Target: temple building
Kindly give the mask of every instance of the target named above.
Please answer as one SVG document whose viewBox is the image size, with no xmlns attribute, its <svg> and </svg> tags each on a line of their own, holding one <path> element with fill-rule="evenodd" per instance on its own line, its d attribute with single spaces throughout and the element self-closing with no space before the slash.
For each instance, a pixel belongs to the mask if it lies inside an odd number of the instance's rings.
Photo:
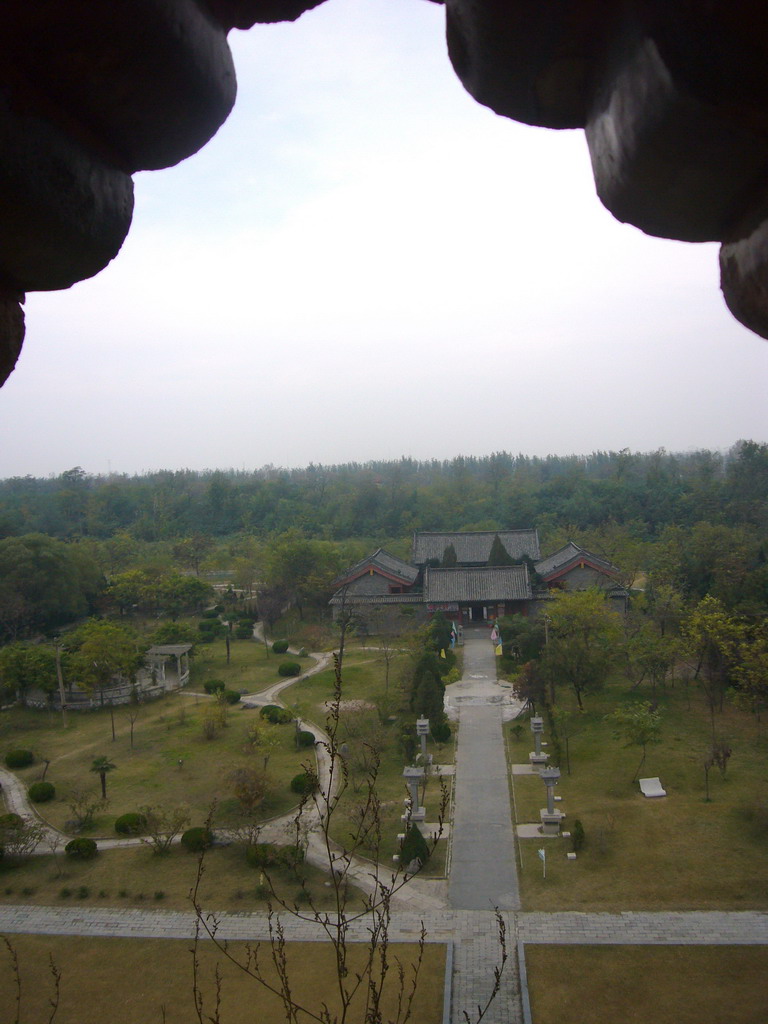
<svg viewBox="0 0 768 1024">
<path fill-rule="evenodd" d="M 410 563 L 380 548 L 345 571 L 334 582 L 336 590 L 330 602 L 335 619 L 352 613 L 361 628 L 370 633 L 397 632 L 426 620 L 439 610 L 458 625 L 487 622 L 512 614 L 533 615 L 540 613 L 558 590 L 604 589 L 617 610 L 624 611 L 628 594 L 618 581 L 617 567 L 571 542 L 542 560 L 536 529 L 508 531 L 414 532 Z"/>
</svg>

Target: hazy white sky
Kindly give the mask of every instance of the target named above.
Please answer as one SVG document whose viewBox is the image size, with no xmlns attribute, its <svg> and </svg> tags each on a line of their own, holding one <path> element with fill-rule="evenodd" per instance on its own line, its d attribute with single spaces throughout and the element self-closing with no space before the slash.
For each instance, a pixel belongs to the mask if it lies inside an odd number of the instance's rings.
<svg viewBox="0 0 768 1024">
<path fill-rule="evenodd" d="M 420 0 L 330 0 L 295 23 L 231 34 L 240 92 L 234 114 L 203 151 L 174 169 L 137 175 L 134 225 L 121 254 L 103 274 L 66 292 L 28 296 L 27 338 L 20 364 L 0 394 L 0 476 L 57 474 L 77 464 L 90 473 L 131 472 L 161 468 L 245 468 L 400 457 L 442 458 L 504 450 L 542 455 L 608 449 L 725 448 L 740 438 L 768 441 L 765 383 L 768 376 L 768 345 L 732 320 L 718 292 L 717 248 L 653 239 L 614 221 L 595 197 L 583 133 L 532 129 L 495 116 L 465 94 L 446 57 L 442 8 Z"/>
</svg>

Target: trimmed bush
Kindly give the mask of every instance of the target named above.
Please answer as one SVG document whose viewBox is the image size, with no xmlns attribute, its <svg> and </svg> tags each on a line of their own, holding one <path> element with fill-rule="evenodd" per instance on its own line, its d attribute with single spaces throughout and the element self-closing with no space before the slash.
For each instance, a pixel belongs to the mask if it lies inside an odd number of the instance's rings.
<svg viewBox="0 0 768 1024">
<path fill-rule="evenodd" d="M 298 734 L 297 740 L 299 747 L 313 747 L 316 741 L 315 736 L 312 732 L 307 730 L 301 730 Z"/>
<path fill-rule="evenodd" d="M 449 741 L 452 733 L 448 722 L 440 722 L 431 728 L 432 738 L 439 743 L 444 743 Z"/>
<path fill-rule="evenodd" d="M 236 639 L 251 639 L 253 636 L 253 627 L 249 624 L 244 624 L 242 625 L 238 625 L 235 629 L 234 635 Z"/>
<path fill-rule="evenodd" d="M 213 619 L 217 619 L 219 614 L 218 608 L 211 608 L 205 610 L 201 612 L 201 617 L 206 620 Z"/>
<path fill-rule="evenodd" d="M 218 692 L 223 692 L 226 688 L 225 684 L 222 680 L 214 679 L 205 681 L 203 688 L 206 693 L 212 695 Z"/>
<path fill-rule="evenodd" d="M 114 826 L 116 834 L 125 835 L 137 835 L 145 831 L 147 824 L 147 820 L 145 815 L 138 812 L 129 812 L 117 818 Z"/>
<path fill-rule="evenodd" d="M 256 621 L 254 617 L 250 616 L 244 616 L 237 619 L 237 626 L 247 626 L 252 629 Z"/>
<path fill-rule="evenodd" d="M 293 718 L 291 712 L 287 709 L 277 705 L 266 705 L 260 709 L 260 716 L 272 724 L 285 724 L 291 722 Z"/>
<path fill-rule="evenodd" d="M 409 865 L 414 859 L 418 859 L 423 866 L 429 858 L 430 850 L 426 840 L 416 825 L 412 824 L 407 832 L 402 844 L 400 855 L 400 862 L 403 867 L 407 869 Z"/>
<path fill-rule="evenodd" d="M 278 667 L 278 675 L 285 677 L 297 676 L 301 674 L 301 665 L 295 661 L 284 661 Z"/>
<path fill-rule="evenodd" d="M 574 852 L 577 852 L 581 850 L 585 841 L 585 833 L 582 823 L 578 818 L 574 821 L 571 838 Z"/>
<path fill-rule="evenodd" d="M 203 826 L 189 828 L 181 836 L 181 845 L 189 852 L 199 853 L 211 846 L 215 836 L 211 830 Z"/>
<path fill-rule="evenodd" d="M 280 640 L 274 641 L 272 645 L 272 649 L 273 653 L 278 654 L 282 654 L 287 652 L 289 645 L 289 641 L 284 639 L 285 640 Z"/>
<path fill-rule="evenodd" d="M 35 758 L 32 751 L 23 749 L 15 749 L 8 752 L 5 757 L 5 765 L 10 769 L 14 769 L 26 767 L 34 763 Z"/>
<path fill-rule="evenodd" d="M 39 781 L 34 783 L 29 787 L 28 792 L 30 800 L 34 803 L 43 803 L 48 802 L 55 797 L 55 786 L 49 782 Z"/>
<path fill-rule="evenodd" d="M 303 771 L 292 779 L 290 785 L 291 791 L 301 796 L 306 796 L 311 794 L 316 791 L 318 787 L 318 783 L 316 778 L 313 774 Z"/>
<path fill-rule="evenodd" d="M 97 854 L 98 850 L 96 842 L 90 838 L 82 837 L 73 839 L 65 845 L 65 852 L 67 856 L 74 859 L 87 860 L 94 858 Z"/>
<path fill-rule="evenodd" d="M 240 701 L 241 697 L 240 692 L 229 689 L 225 689 L 223 692 L 223 697 L 226 703 L 232 705 L 236 704 Z"/>
</svg>

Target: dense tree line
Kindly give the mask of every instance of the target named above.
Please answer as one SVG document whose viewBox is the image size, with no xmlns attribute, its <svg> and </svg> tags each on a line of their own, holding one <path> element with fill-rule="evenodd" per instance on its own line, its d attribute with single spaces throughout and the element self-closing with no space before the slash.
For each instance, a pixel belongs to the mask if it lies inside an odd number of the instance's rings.
<svg viewBox="0 0 768 1024">
<path fill-rule="evenodd" d="M 337 540 L 353 537 L 403 537 L 417 529 L 526 528 L 533 524 L 565 524 L 583 530 L 613 522 L 632 525 L 647 538 L 655 538 L 666 525 L 693 526 L 699 521 L 764 529 L 768 523 L 768 446 L 746 440 L 725 454 L 716 452 L 668 453 L 596 452 L 586 456 L 531 457 L 500 452 L 484 457 L 461 457 L 446 461 L 409 459 L 334 466 L 311 465 L 301 471 L 268 467 L 253 471 L 171 471 L 133 476 L 89 476 L 77 467 L 48 480 L 25 477 L 0 481 L 0 538 L 36 531 L 61 539 L 108 538 L 121 531 L 144 541 L 202 536 L 219 538 L 243 531 L 261 537 L 298 528 L 308 537 Z"/>
</svg>

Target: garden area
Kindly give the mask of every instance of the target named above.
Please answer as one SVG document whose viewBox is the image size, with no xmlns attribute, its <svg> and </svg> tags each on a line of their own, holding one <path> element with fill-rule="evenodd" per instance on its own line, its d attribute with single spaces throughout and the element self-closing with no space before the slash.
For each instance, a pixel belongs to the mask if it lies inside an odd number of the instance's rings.
<svg viewBox="0 0 768 1024">
<path fill-rule="evenodd" d="M 180 908 L 186 904 L 194 862 L 180 846 L 171 846 L 163 857 L 152 856 L 153 834 L 184 816 L 184 827 L 203 826 L 209 817 L 224 839 L 246 837 L 230 846 L 215 845 L 208 851 L 210 899 L 218 905 L 235 908 L 242 902 L 263 904 L 268 892 L 244 854 L 260 824 L 293 811 L 301 797 L 294 784 L 315 763 L 312 736 L 297 728 L 298 717 L 326 728 L 334 695 L 335 673 L 330 668 L 297 682 L 278 672 L 289 658 L 302 673 L 316 662 L 252 640 L 240 640 L 229 645 L 217 641 L 204 645 L 195 659 L 189 688 L 153 702 L 67 714 L 65 727 L 61 714 L 16 706 L 6 709 L 0 720 L 0 752 L 4 758 L 22 751 L 28 756 L 12 768 L 20 782 L 35 795 L 37 812 L 50 825 L 79 837 L 118 840 L 144 835 L 147 845 L 105 852 L 86 862 L 63 856 L 63 841 L 55 856 L 35 856 L 0 868 L 0 899 L 40 903 L 84 900 L 91 903 L 136 905 L 147 901 Z M 385 650 L 351 648 L 345 657 L 337 740 L 347 765 L 347 784 L 334 818 L 332 837 L 345 849 L 354 845 L 352 836 L 359 827 L 374 763 L 378 824 L 364 838 L 358 854 L 391 863 L 398 846 L 404 795 L 403 764 L 412 762 L 418 747 L 413 714 L 404 706 L 403 675 L 408 655 L 385 645 Z M 303 885 L 321 907 L 327 895 L 321 873 L 303 865 L 299 882 L 292 867 L 276 864 L 268 872 L 280 891 L 294 896 Z M 290 685 L 279 696 L 287 710 L 266 716 L 239 700 L 244 691 L 258 692 L 278 683 Z M 427 747 L 437 763 L 452 760 L 452 741 L 436 744 L 430 736 Z M 425 866 L 425 873 L 441 876 L 445 869 L 444 840 Z M 440 799 L 439 782 L 429 779 L 427 805 L 437 821 Z"/>
<path fill-rule="evenodd" d="M 633 736 L 618 724 L 628 716 L 615 713 L 618 709 L 633 710 L 648 700 L 645 691 L 631 691 L 625 679 L 613 676 L 602 691 L 590 694 L 581 713 L 570 691 L 558 689 L 555 715 L 556 737 L 546 716 L 544 735 L 552 764 L 562 769 L 555 793 L 563 799 L 555 806 L 567 814 L 561 826 L 572 838 L 521 838 L 519 871 L 526 910 L 573 911 L 760 909 L 768 907 L 768 780 L 764 769 L 768 740 L 757 718 L 728 701 L 712 715 L 699 687 L 679 681 L 656 689 L 653 706 L 658 725 L 642 746 L 642 730 Z M 546 805 L 546 789 L 538 776 L 512 775 L 516 822 L 539 822 L 539 810 Z M 526 764 L 534 743 L 528 718 L 506 726 L 509 764 Z M 636 778 L 658 776 L 668 796 L 648 799 L 642 796 Z M 584 829 L 575 862 L 565 855 L 574 849 L 575 821 Z M 537 851 L 546 849 L 546 879 Z M 720 750 L 720 767 L 711 754 Z"/>
</svg>

